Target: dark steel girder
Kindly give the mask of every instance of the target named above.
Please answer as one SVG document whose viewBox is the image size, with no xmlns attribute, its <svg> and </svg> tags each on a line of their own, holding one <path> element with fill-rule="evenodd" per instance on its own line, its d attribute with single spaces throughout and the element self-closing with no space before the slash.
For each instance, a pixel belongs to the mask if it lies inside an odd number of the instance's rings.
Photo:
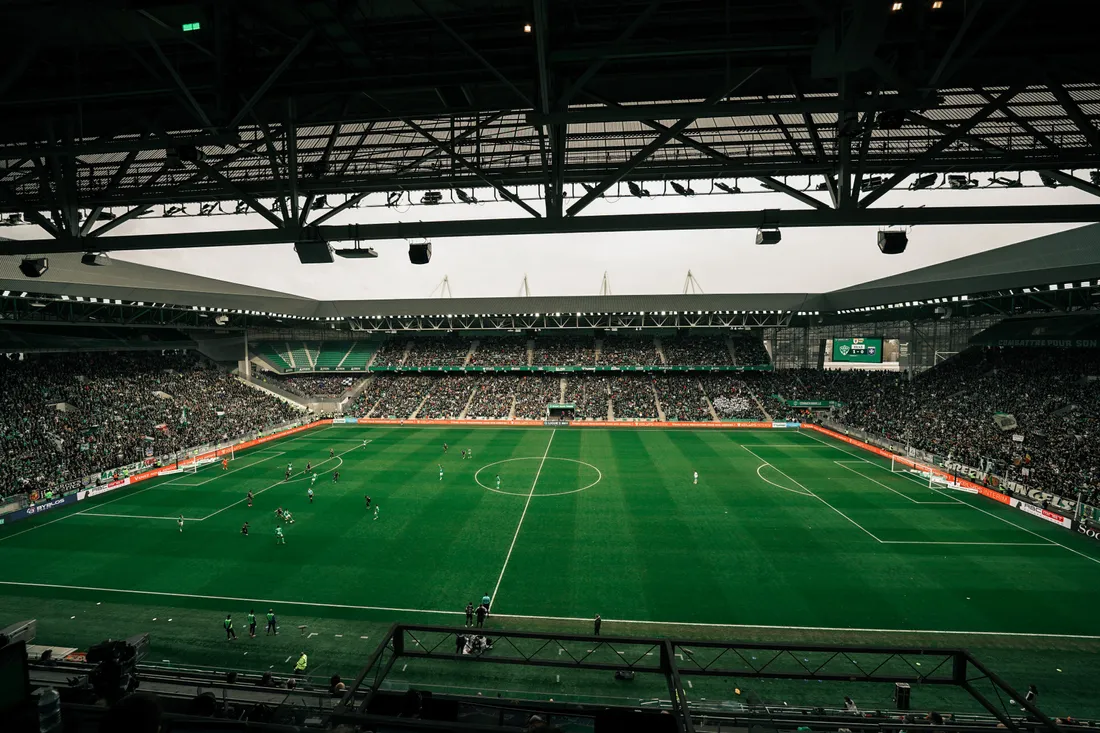
<svg viewBox="0 0 1100 733">
<path fill-rule="evenodd" d="M 604 232 L 727 229 L 754 229 L 764 225 L 791 228 L 843 226 L 883 227 L 892 226 L 1006 224 L 1044 223 L 1059 224 L 1100 222 L 1099 205 L 993 206 L 837 210 L 833 209 L 738 211 L 574 217 L 551 219 L 521 218 L 311 226 L 310 231 L 330 241 L 402 240 L 406 239 Z M 42 254 L 89 251 L 124 251 L 270 244 L 295 242 L 304 232 L 298 226 L 272 229 L 106 237 L 91 239 L 76 237 L 4 242 L 0 254 Z"/>
</svg>

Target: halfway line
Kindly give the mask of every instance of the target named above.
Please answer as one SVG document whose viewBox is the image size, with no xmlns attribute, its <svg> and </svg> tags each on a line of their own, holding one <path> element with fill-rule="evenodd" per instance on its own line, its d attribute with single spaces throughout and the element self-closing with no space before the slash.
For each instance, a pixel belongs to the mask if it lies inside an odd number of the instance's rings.
<svg viewBox="0 0 1100 733">
<path fill-rule="evenodd" d="M 498 589 L 501 583 L 513 550 L 517 540 L 527 511 L 534 493 L 536 486 L 557 429 L 553 429 L 539 466 L 530 491 L 527 497 L 524 508 L 518 523 L 502 569 L 497 582 L 490 599 L 490 611 L 493 602 L 495 602 Z"/>
</svg>

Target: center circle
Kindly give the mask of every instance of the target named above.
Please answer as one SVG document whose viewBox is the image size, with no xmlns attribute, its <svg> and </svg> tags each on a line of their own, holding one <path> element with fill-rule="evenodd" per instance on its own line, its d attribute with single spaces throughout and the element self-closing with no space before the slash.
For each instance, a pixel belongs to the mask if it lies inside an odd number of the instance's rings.
<svg viewBox="0 0 1100 733">
<path fill-rule="evenodd" d="M 540 457 L 522 457 L 506 459 L 485 465 L 478 469 L 474 476 L 475 481 L 481 488 L 496 493 L 508 495 L 526 497 L 530 496 L 537 497 L 559 496 L 581 492 L 593 487 L 602 480 L 602 473 L 596 466 L 576 459 L 538 456 Z M 531 461 L 538 462 L 541 468 L 537 475 L 541 477 L 545 470 L 545 464 L 554 461 L 577 464 L 588 468 L 595 472 L 595 480 L 582 487 L 565 491 L 559 491 L 548 493 L 539 492 L 535 483 L 536 492 L 532 494 L 530 488 L 525 491 L 512 491 L 496 488 L 482 482 L 480 476 L 492 467 L 521 461 Z"/>
</svg>

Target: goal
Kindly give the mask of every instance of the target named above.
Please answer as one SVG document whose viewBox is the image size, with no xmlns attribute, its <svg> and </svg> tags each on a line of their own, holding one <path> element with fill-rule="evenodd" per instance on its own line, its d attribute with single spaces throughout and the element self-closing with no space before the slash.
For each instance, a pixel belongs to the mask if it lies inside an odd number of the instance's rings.
<svg viewBox="0 0 1100 733">
<path fill-rule="evenodd" d="M 179 464 L 180 471 L 186 473 L 197 473 L 197 471 L 207 466 L 220 463 L 223 459 L 230 461 L 235 460 L 235 449 L 231 446 L 226 453 L 216 456 L 209 455 L 203 458 L 196 458 L 196 453 L 188 453 L 185 457 L 181 457 Z"/>
<path fill-rule="evenodd" d="M 931 489 L 948 489 L 963 490 L 956 477 L 941 469 L 937 469 L 920 463 L 908 460 L 902 462 L 892 455 L 890 469 L 892 473 L 907 475 L 919 481 Z"/>
</svg>

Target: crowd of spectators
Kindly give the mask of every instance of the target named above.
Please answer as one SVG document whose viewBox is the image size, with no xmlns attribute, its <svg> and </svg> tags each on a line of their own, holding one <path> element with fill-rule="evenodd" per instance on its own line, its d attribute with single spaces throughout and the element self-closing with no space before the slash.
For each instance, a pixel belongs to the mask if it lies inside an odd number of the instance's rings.
<svg viewBox="0 0 1100 733">
<path fill-rule="evenodd" d="M 383 342 L 377 351 L 372 362 L 372 366 L 385 367 L 392 367 L 402 365 L 408 345 L 408 340 L 398 338 L 394 338 Z"/>
<path fill-rule="evenodd" d="M 580 419 L 607 420 L 611 385 L 614 377 L 606 374 L 580 373 L 573 373 L 567 381 L 567 395 L 566 402 L 575 404 L 575 416 Z"/>
<path fill-rule="evenodd" d="M 280 400 L 247 385 L 189 352 L 143 352 L 48 355 L 22 360 L 0 359 L 0 477 L 0 492 L 7 494 L 42 489 L 144 459 L 147 455 L 158 456 L 208 443 L 227 440 L 293 419 L 301 413 Z"/>
<path fill-rule="evenodd" d="M 657 410 L 653 385 L 654 377 L 647 373 L 618 374 L 610 378 L 610 388 L 612 403 L 612 411 L 615 419 L 620 420 L 645 419 L 657 419 L 659 415 Z"/>
<path fill-rule="evenodd" d="M 477 418 L 504 419 L 510 416 L 514 395 L 522 383 L 523 377 L 510 374 L 477 375 L 474 382 L 474 394 L 468 409 L 467 418 Z"/>
<path fill-rule="evenodd" d="M 561 377 L 553 374 L 532 373 L 518 378 L 519 382 L 515 390 L 515 418 L 520 419 L 544 419 L 547 414 L 547 405 L 553 403 L 559 403 L 561 399 Z"/>
<path fill-rule="evenodd" d="M 483 336 L 478 338 L 478 345 L 469 362 L 469 366 L 518 366 L 527 365 L 528 361 L 527 339 L 519 336 Z"/>
<path fill-rule="evenodd" d="M 372 378 L 355 404 L 346 414 L 361 417 L 368 415 L 377 418 L 409 419 L 431 389 L 433 383 L 441 375 L 424 375 L 404 373 L 376 373 Z"/>
<path fill-rule="evenodd" d="M 770 380 L 773 373 L 766 373 L 762 375 L 712 372 L 701 376 L 700 381 L 717 415 L 720 420 L 733 420 L 756 421 L 766 418 L 754 398 L 752 389 L 746 382 L 751 378 L 758 387 L 765 386 L 765 380 Z"/>
<path fill-rule="evenodd" d="M 456 334 L 445 334 L 437 337 L 423 337 L 412 340 L 412 346 L 403 366 L 410 367 L 439 366 L 464 366 L 472 342 L 469 337 Z"/>
<path fill-rule="evenodd" d="M 653 380 L 660 406 L 667 420 L 688 421 L 711 421 L 712 417 L 707 405 L 707 399 L 701 387 L 697 376 L 682 374 L 662 374 Z"/>
<path fill-rule="evenodd" d="M 668 365 L 687 366 L 714 365 L 719 366 L 733 364 L 733 358 L 724 336 L 682 335 L 662 338 L 662 350 Z"/>
<path fill-rule="evenodd" d="M 863 394 L 846 394 L 845 422 L 868 432 L 936 454 L 945 455 L 967 465 L 981 467 L 983 460 L 993 462 L 1001 475 L 1033 487 L 1075 498 L 1080 489 L 1094 501 L 1100 497 L 1100 379 L 1100 350 L 1026 349 L 977 349 L 966 352 L 910 381 L 899 379 L 877 393 L 865 387 Z M 1018 426 L 1003 431 L 993 419 L 999 412 L 1014 416 Z"/>
<path fill-rule="evenodd" d="M 474 383 L 474 376 L 463 374 L 446 374 L 432 380 L 428 397 L 424 402 L 417 414 L 418 419 L 455 419 L 461 416 L 470 398 Z"/>
<path fill-rule="evenodd" d="M 603 366 L 623 366 L 654 365 L 660 363 L 660 359 L 654 340 L 650 337 L 644 337 L 604 336 L 601 343 L 597 364 Z"/>
<path fill-rule="evenodd" d="M 595 345 L 594 340 L 590 335 L 579 336 L 567 337 L 546 336 L 534 339 L 533 358 L 532 365 L 547 365 L 560 366 L 579 365 L 590 366 L 595 364 Z"/>
<path fill-rule="evenodd" d="M 295 394 L 309 398 L 337 397 L 351 387 L 356 381 L 356 377 L 319 373 L 313 374 L 275 375 L 267 372 L 253 373 L 253 379 L 261 383 L 269 383 Z"/>
<path fill-rule="evenodd" d="M 735 360 L 738 365 L 749 366 L 767 365 L 771 362 L 765 346 L 760 337 L 754 334 L 742 333 L 734 336 L 732 340 Z"/>
</svg>

